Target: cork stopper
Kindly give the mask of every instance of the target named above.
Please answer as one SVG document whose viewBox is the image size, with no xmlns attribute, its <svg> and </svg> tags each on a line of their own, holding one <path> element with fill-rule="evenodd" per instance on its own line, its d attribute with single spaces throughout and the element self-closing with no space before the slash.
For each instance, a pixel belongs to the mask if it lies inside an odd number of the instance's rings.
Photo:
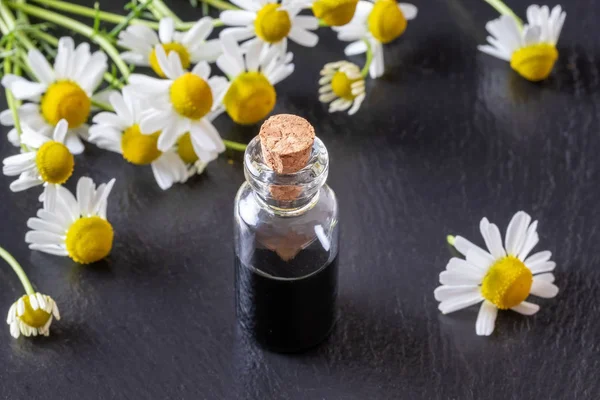
<svg viewBox="0 0 600 400">
<path fill-rule="evenodd" d="M 279 114 L 271 117 L 266 121 L 262 125 L 259 133 L 263 157 L 267 165 L 279 174 L 287 174 L 296 172 L 305 167 L 310 157 L 315 135 L 314 127 L 305 119 L 295 115 L 287 114 Z"/>
</svg>

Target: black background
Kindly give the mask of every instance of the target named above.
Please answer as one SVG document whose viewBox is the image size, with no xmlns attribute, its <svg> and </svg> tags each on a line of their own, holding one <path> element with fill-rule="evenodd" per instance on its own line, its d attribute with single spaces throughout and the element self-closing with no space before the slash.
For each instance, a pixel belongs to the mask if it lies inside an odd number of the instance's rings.
<svg viewBox="0 0 600 400">
<path fill-rule="evenodd" d="M 317 101 L 318 73 L 324 63 L 343 58 L 343 45 L 323 29 L 318 47 L 309 50 L 292 44 L 297 72 L 277 87 L 279 97 L 275 112 L 296 113 L 310 120 L 329 149 L 331 160 L 330 184 L 339 196 L 341 211 L 340 318 L 330 339 L 318 348 L 297 356 L 268 353 L 247 342 L 235 325 L 233 295 L 232 208 L 235 192 L 244 179 L 240 154 L 227 153 L 211 164 L 204 175 L 162 193 L 154 181 L 150 168 L 129 165 L 117 155 L 88 145 L 85 154 L 76 158 L 76 172 L 66 186 L 73 189 L 79 176 L 87 175 L 102 183 L 115 176 L 117 183 L 109 200 L 108 215 L 116 231 L 115 247 L 107 261 L 82 267 L 67 259 L 30 251 L 24 241 L 27 219 L 36 213 L 39 188 L 16 194 L 7 188 L 12 178 L 0 177 L 0 242 L 20 260 L 36 287 L 56 299 L 64 319 L 52 325 L 50 338 L 10 338 L 8 325 L 0 330 L 0 397 L 6 399 L 44 398 L 79 399 L 595 399 L 599 398 L 600 258 L 598 243 L 600 149 L 598 7 L 591 0 L 563 3 L 568 15 L 558 47 L 561 55 L 549 80 L 538 84 L 526 82 L 509 69 L 509 64 L 478 52 L 476 46 L 485 42 L 485 23 L 498 14 L 481 0 L 415 0 L 420 13 L 400 39 L 386 47 L 386 76 L 368 83 L 368 97 L 357 115 L 331 114 Z M 511 216 L 521 208 L 540 221 L 538 250 L 552 250 L 559 295 L 553 300 L 535 300 L 542 308 L 533 318 L 500 311 L 493 336 L 485 338 L 475 336 L 476 307 L 442 317 L 432 293 L 451 254 L 444 237 L 450 233 L 460 234 L 482 244 L 478 223 L 485 215 L 504 231 Z M 6 264 L 0 270 L 0 308 L 6 310 L 23 293 L 17 278 Z M 258 127 L 237 127 L 224 115 L 215 122 L 224 138 L 248 142 L 258 131 Z M 181 0 L 170 6 L 187 21 L 198 18 L 202 13 Z M 0 142 L 1 158 L 17 152 L 4 140 Z M 514 0 L 507 3 L 524 17 L 526 5 Z M 119 12 L 120 3 L 104 1 L 101 8 Z"/>
</svg>

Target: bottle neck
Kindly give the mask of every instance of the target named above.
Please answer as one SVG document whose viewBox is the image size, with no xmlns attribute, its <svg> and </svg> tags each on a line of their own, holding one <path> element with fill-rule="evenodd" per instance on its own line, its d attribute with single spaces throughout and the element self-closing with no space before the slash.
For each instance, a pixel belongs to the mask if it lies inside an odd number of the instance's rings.
<svg viewBox="0 0 600 400">
<path fill-rule="evenodd" d="M 259 204 L 272 212 L 284 215 L 293 216 L 301 214 L 312 207 L 318 200 L 318 194 L 320 189 L 326 182 L 329 166 L 328 153 L 323 143 L 319 138 L 315 139 L 310 157 L 306 166 L 297 172 L 289 174 L 278 174 L 269 167 L 264 160 L 259 137 L 257 136 L 249 143 L 244 156 L 245 177 L 252 188 Z"/>
</svg>

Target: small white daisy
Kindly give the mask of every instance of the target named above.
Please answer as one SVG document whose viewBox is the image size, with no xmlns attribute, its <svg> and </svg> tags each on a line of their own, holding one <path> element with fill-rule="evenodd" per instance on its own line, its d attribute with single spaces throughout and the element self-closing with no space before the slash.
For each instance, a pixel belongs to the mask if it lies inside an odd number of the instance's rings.
<svg viewBox="0 0 600 400">
<path fill-rule="evenodd" d="M 329 110 L 330 113 L 348 110 L 349 115 L 355 114 L 359 109 L 366 95 L 365 90 L 365 81 L 358 66 L 345 60 L 326 64 L 321 71 L 322 78 L 319 81 L 320 86 L 319 93 L 319 100 L 324 103 L 330 103 Z"/>
<path fill-rule="evenodd" d="M 52 322 L 53 318 L 60 320 L 60 314 L 57 306 L 54 300 L 49 296 L 38 293 L 31 293 L 33 294 L 23 296 L 13 303 L 9 310 L 7 318 L 7 323 L 10 327 L 10 332 L 13 337 L 17 338 L 21 335 L 29 337 L 40 335 L 49 336 L 49 329 Z"/>
<path fill-rule="evenodd" d="M 146 165 L 150 164 L 157 183 L 164 191 L 177 182 L 183 183 L 191 176 L 202 171 L 205 165 L 217 156 L 217 152 L 207 153 L 208 159 L 201 159 L 197 156 L 192 147 L 189 132 L 179 138 L 176 147 L 164 152 L 158 150 L 157 145 L 159 130 L 150 135 L 142 134 L 139 127 L 142 112 L 145 108 L 141 100 L 131 95 L 130 88 L 125 87 L 122 94 L 116 93 L 111 95 L 110 102 L 116 112 L 103 112 L 96 115 L 93 119 L 95 124 L 90 129 L 90 136 L 89 141 L 104 149 L 122 154 L 124 159 L 135 165 Z"/>
<path fill-rule="evenodd" d="M 77 198 L 65 187 L 59 187 L 56 205 L 53 210 L 40 209 L 37 213 L 37 218 L 30 218 L 26 225 L 33 230 L 26 233 L 25 240 L 31 249 L 59 256 L 68 256 L 76 262 L 83 264 L 93 263 L 106 257 L 111 252 L 114 234 L 112 226 L 106 219 L 107 199 L 114 184 L 114 178 L 106 184 L 101 184 L 97 189 L 91 178 L 81 177 L 77 185 Z"/>
<path fill-rule="evenodd" d="M 369 43 L 374 56 L 369 71 L 372 78 L 377 78 L 382 76 L 385 70 L 384 63 L 383 44 L 389 43 L 403 34 L 407 26 L 407 21 L 416 18 L 418 10 L 414 5 L 406 3 L 397 3 L 393 0 L 378 0 L 374 2 L 360 0 L 353 18 L 347 25 L 332 28 L 338 32 L 338 40 L 354 42 L 346 47 L 345 54 L 349 56 L 365 53 L 367 49 L 366 39 Z"/>
<path fill-rule="evenodd" d="M 118 45 L 131 50 L 121 54 L 122 58 L 129 63 L 140 66 L 150 66 L 161 77 L 165 76 L 158 63 L 154 49 L 157 45 L 161 45 L 168 55 L 172 50 L 178 53 L 184 70 L 193 64 L 203 61 L 214 62 L 221 52 L 221 47 L 218 39 L 207 40 L 213 29 L 213 20 L 209 17 L 204 17 L 197 22 L 186 32 L 175 31 L 174 21 L 167 17 L 160 20 L 158 35 L 149 27 L 142 25 L 131 25 L 119 34 Z"/>
<path fill-rule="evenodd" d="M 206 62 L 200 62 L 189 73 L 183 69 L 177 53 L 173 51 L 167 56 L 163 48 L 157 44 L 155 48 L 159 65 L 166 75 L 166 79 L 160 79 L 138 74 L 132 74 L 129 80 L 132 91 L 137 97 L 143 97 L 150 107 L 141 114 L 139 126 L 142 134 L 151 134 L 160 131 L 157 143 L 158 149 L 165 152 L 173 148 L 182 135 L 190 132 L 192 145 L 194 150 L 201 160 L 209 160 L 212 153 L 220 153 L 225 150 L 225 146 L 218 132 L 211 122 L 223 110 L 215 100 L 220 98 L 223 91 L 227 85 L 227 80 L 223 77 L 214 76 L 209 79 L 210 67 Z"/>
<path fill-rule="evenodd" d="M 295 66 L 291 62 L 293 57 L 292 53 L 280 54 L 277 48 L 264 48 L 260 42 L 255 42 L 249 45 L 245 56 L 239 44 L 226 35 L 222 35 L 222 41 L 224 54 L 217 59 L 217 66 L 231 79 L 219 102 L 222 102 L 228 114 L 238 124 L 253 124 L 263 119 L 272 111 L 276 101 L 276 92 L 274 86 L 292 74 Z"/>
<path fill-rule="evenodd" d="M 503 15 L 487 23 L 486 28 L 491 35 L 487 37 L 488 44 L 477 47 L 480 51 L 509 62 L 512 68 L 525 78 L 531 81 L 541 81 L 549 76 L 558 57 L 556 47 L 566 16 L 560 5 L 555 6 L 550 13 L 548 6 L 530 5 L 527 10 L 528 23 L 521 27 L 521 23 L 511 16 Z"/>
<path fill-rule="evenodd" d="M 8 176 L 19 176 L 19 178 L 11 183 L 10 189 L 15 192 L 22 191 L 40 185 L 45 185 L 45 204 L 51 209 L 55 203 L 57 187 L 65 183 L 71 177 L 74 167 L 74 157 L 65 144 L 65 139 L 67 134 L 68 124 L 66 120 L 60 120 L 55 128 L 52 139 L 34 131 L 26 125 L 22 126 L 23 132 L 20 140 L 30 150 L 20 154 L 8 157 L 3 160 L 3 173 Z"/>
<path fill-rule="evenodd" d="M 75 48 L 73 39 L 69 37 L 63 37 L 59 41 L 57 54 L 53 68 L 39 50 L 31 49 L 28 54 L 28 65 L 37 79 L 36 83 L 19 76 L 10 74 L 3 77 L 2 85 L 10 90 L 17 99 L 31 101 L 22 105 L 19 110 L 20 121 L 41 134 L 49 137 L 60 120 L 65 119 L 68 123 L 69 128 L 66 138 L 66 144 L 73 154 L 79 154 L 85 150 L 80 138 L 87 138 L 89 128 L 86 123 L 92 107 L 92 100 L 94 92 L 101 82 L 103 75 L 107 69 L 107 57 L 101 50 L 92 54 L 88 43 L 82 43 Z M 0 122 L 4 125 L 15 125 L 9 109 L 0 114 Z"/>
<path fill-rule="evenodd" d="M 298 15 L 303 8 L 308 5 L 306 1 L 284 0 L 280 3 L 274 0 L 231 0 L 235 4 L 243 10 L 228 10 L 221 12 L 220 17 L 223 24 L 238 27 L 224 29 L 223 34 L 232 35 L 239 41 L 250 39 L 274 46 L 279 49 L 282 54 L 286 51 L 288 38 L 302 46 L 313 47 L 318 43 L 318 35 L 312 32 L 318 28 L 318 20 L 314 16 Z"/>
<path fill-rule="evenodd" d="M 476 324 L 476 335 L 491 335 L 494 329 L 498 309 L 510 309 L 524 315 L 533 315 L 539 310 L 539 306 L 525 301 L 530 294 L 544 298 L 554 298 L 559 290 L 554 284 L 554 276 L 551 272 L 556 264 L 550 260 L 551 254 L 548 250 L 529 255 L 539 240 L 537 232 L 537 221 L 531 223 L 531 217 L 522 210 L 514 215 L 507 228 L 504 247 L 499 229 L 485 218 L 481 220 L 480 229 L 488 250 L 488 252 L 459 236 L 448 240 L 467 259 L 452 258 L 440 276 L 441 286 L 434 291 L 436 300 L 440 301 L 439 309 L 444 315 L 482 302 Z"/>
</svg>

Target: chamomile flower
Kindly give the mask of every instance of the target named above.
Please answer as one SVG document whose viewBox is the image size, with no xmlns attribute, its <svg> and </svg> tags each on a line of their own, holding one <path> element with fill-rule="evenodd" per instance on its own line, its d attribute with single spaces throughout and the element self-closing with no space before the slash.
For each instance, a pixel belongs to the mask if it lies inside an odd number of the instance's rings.
<svg viewBox="0 0 600 400">
<path fill-rule="evenodd" d="M 63 119 L 59 121 L 55 128 L 51 139 L 33 130 L 26 125 L 22 125 L 23 131 L 21 140 L 30 150 L 20 154 L 8 157 L 3 160 L 3 173 L 8 176 L 19 176 L 19 178 L 11 183 L 10 189 L 15 192 L 22 191 L 40 185 L 45 185 L 45 203 L 51 208 L 55 202 L 57 187 L 65 183 L 71 177 L 74 167 L 74 157 L 65 144 L 68 126 L 67 121 Z"/>
<path fill-rule="evenodd" d="M 291 62 L 293 54 L 289 53 L 283 55 L 279 54 L 279 50 L 273 47 L 263 50 L 261 42 L 255 42 L 250 45 L 244 56 L 237 42 L 225 36 L 222 41 L 224 54 L 217 59 L 217 66 L 230 77 L 230 82 L 223 95 L 222 102 L 228 114 L 238 124 L 253 124 L 263 119 L 272 111 L 276 101 L 276 93 L 274 85 L 286 78 L 294 71 L 294 66 Z"/>
<path fill-rule="evenodd" d="M 321 86 L 319 90 L 319 100 L 324 103 L 330 103 L 329 112 L 344 111 L 348 110 L 348 114 L 352 115 L 356 113 L 360 107 L 365 97 L 365 81 L 358 66 L 345 60 L 326 64 L 321 71 L 321 78 L 319 82 Z"/>
<path fill-rule="evenodd" d="M 275 0 L 231 0 L 235 4 L 243 10 L 229 10 L 221 12 L 220 19 L 225 25 L 236 26 L 238 28 L 227 28 L 222 32 L 227 35 L 233 34 L 238 41 L 251 39 L 277 47 L 283 55 L 286 51 L 288 38 L 302 46 L 313 47 L 318 43 L 318 35 L 312 32 L 318 28 L 318 20 L 313 16 L 298 15 L 305 6 L 307 2 L 295 0 L 284 0 L 280 3 Z"/>
<path fill-rule="evenodd" d="M 507 228 L 504 245 L 498 227 L 484 218 L 480 221 L 480 229 L 488 250 L 483 249 L 461 237 L 449 237 L 449 241 L 467 259 L 452 258 L 440 276 L 441 286 L 434 291 L 436 300 L 440 301 L 439 309 L 445 314 L 453 312 L 482 302 L 476 324 L 476 334 L 488 336 L 493 332 L 498 309 L 510 309 L 524 315 L 533 315 L 539 310 L 539 306 L 526 300 L 530 294 L 538 297 L 549 298 L 555 297 L 559 289 L 553 284 L 555 263 L 550 260 L 551 252 L 544 251 L 529 255 L 539 240 L 537 232 L 537 221 L 531 223 L 531 217 L 522 210 L 514 215 Z"/>
<path fill-rule="evenodd" d="M 13 337 L 17 338 L 21 335 L 28 337 L 41 335 L 48 336 L 50 332 L 49 328 L 54 318 L 60 321 L 60 314 L 57 306 L 54 300 L 49 296 L 37 292 L 32 294 L 24 295 L 20 298 L 10 307 L 7 318 L 7 323 L 10 327 L 10 332 Z"/>
<path fill-rule="evenodd" d="M 177 52 L 172 52 L 167 56 L 163 48 L 157 44 L 155 49 L 159 65 L 166 75 L 166 79 L 160 79 L 132 73 L 129 80 L 132 91 L 136 97 L 143 97 L 150 107 L 141 114 L 139 125 L 142 134 L 151 135 L 160 130 L 157 142 L 158 149 L 165 152 L 173 148 L 182 135 L 189 133 L 194 151 L 202 160 L 209 159 L 209 154 L 222 152 L 226 148 L 218 132 L 210 121 L 223 110 L 215 100 L 219 99 L 227 84 L 227 80 L 222 77 L 210 77 L 210 66 L 205 62 L 200 62 L 190 72 L 184 71 Z"/>
<path fill-rule="evenodd" d="M 155 50 L 156 45 L 160 45 L 168 55 L 172 50 L 179 55 L 183 68 L 187 69 L 193 64 L 203 61 L 214 62 L 221 52 L 221 47 L 218 39 L 207 40 L 213 29 L 213 20 L 209 17 L 204 17 L 197 22 L 186 32 L 175 31 L 175 23 L 171 18 L 167 17 L 160 20 L 158 34 L 149 27 L 142 25 L 131 25 L 119 34 L 119 39 L 117 43 L 121 46 L 131 50 L 121 54 L 122 58 L 129 63 L 140 66 L 150 66 L 160 77 L 166 77 L 158 62 Z"/>
<path fill-rule="evenodd" d="M 111 252 L 114 234 L 112 226 L 106 219 L 107 199 L 114 184 L 114 178 L 106 184 L 100 185 L 97 189 L 91 178 L 83 177 L 77 182 L 77 198 L 67 189 L 61 186 L 58 191 L 58 196 L 55 208 L 51 210 L 38 210 L 37 217 L 28 219 L 27 226 L 32 230 L 26 233 L 25 240 L 31 249 L 59 256 L 68 256 L 76 262 L 83 264 L 93 263 L 106 257 Z"/>
<path fill-rule="evenodd" d="M 57 56 L 53 68 L 48 62 L 41 52 L 35 49 L 30 50 L 28 54 L 28 65 L 37 80 L 33 82 L 16 75 L 6 75 L 2 80 L 2 85 L 10 90 L 17 99 L 31 101 L 22 105 L 19 110 L 20 121 L 41 134 L 49 137 L 60 120 L 66 120 L 69 128 L 65 140 L 65 144 L 74 155 L 83 152 L 84 148 L 81 138 L 87 138 L 89 128 L 86 123 L 91 112 L 93 94 L 100 83 L 107 68 L 107 57 L 101 50 L 91 54 L 88 43 L 82 43 L 75 48 L 72 37 L 64 37 L 59 40 Z M 13 125 L 12 116 L 8 110 L 0 114 L 0 122 L 5 125 Z"/>
<path fill-rule="evenodd" d="M 480 51 L 509 62 L 512 68 L 522 76 L 531 81 L 541 81 L 549 76 L 558 57 L 557 44 L 566 16 L 560 5 L 555 6 L 550 12 L 548 6 L 530 5 L 527 10 L 527 17 L 528 23 L 521 27 L 521 23 L 511 16 L 503 15 L 487 23 L 486 29 L 493 36 L 488 36 L 487 40 L 489 44 L 477 47 Z"/>
<path fill-rule="evenodd" d="M 418 10 L 414 5 L 406 3 L 397 3 L 393 0 L 377 0 L 373 2 L 360 0 L 353 18 L 347 25 L 332 28 L 338 32 L 338 40 L 354 42 L 346 47 L 345 54 L 349 56 L 368 52 L 367 40 L 373 53 L 373 59 L 369 71 L 372 78 L 377 78 L 382 76 L 384 72 L 384 62 L 383 45 L 391 42 L 403 34 L 407 27 L 407 21 L 416 18 Z"/>
<path fill-rule="evenodd" d="M 90 136 L 89 141 L 104 149 L 121 154 L 125 160 L 136 165 L 150 165 L 157 182 L 164 191 L 169 188 L 176 182 L 184 182 L 192 175 L 203 169 L 204 165 L 216 158 L 216 153 L 202 154 L 207 158 L 200 159 L 193 150 L 188 132 L 179 139 L 176 147 L 165 152 L 158 151 L 157 144 L 160 131 L 147 135 L 142 134 L 139 127 L 142 112 L 144 109 L 142 100 L 131 95 L 130 89 L 125 87 L 122 94 L 116 93 L 111 95 L 110 102 L 115 112 L 103 112 L 96 115 L 93 119 L 95 124 L 90 129 Z"/>
<path fill-rule="evenodd" d="M 324 21 L 328 26 L 341 26 L 345 25 L 351 21 L 354 15 L 359 0 L 315 0 L 312 4 L 312 9 L 315 16 L 316 17 Z"/>
</svg>

